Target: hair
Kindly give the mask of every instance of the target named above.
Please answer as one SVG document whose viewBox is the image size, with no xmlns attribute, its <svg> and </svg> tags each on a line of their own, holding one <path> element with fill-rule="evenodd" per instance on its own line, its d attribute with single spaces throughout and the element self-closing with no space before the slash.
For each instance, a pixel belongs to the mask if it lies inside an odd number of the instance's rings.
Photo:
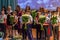
<svg viewBox="0 0 60 40">
<path fill-rule="evenodd" d="M 3 11 L 3 7 L 5 12 L 6 9 L 4 5 L 2 8 Z"/>
<path fill-rule="evenodd" d="M 17 15 L 17 12 L 15 11 L 13 11 L 13 14 Z"/>
<path fill-rule="evenodd" d="M 39 10 L 40 12 L 44 12 L 44 8 L 42 7 L 40 7 Z"/>
<path fill-rule="evenodd" d="M 27 7 L 30 12 L 30 6 L 26 6 L 25 13 L 27 11 Z"/>
<path fill-rule="evenodd" d="M 19 8 L 20 11 L 20 6 L 19 5 L 15 6 Z"/>
<path fill-rule="evenodd" d="M 58 13 L 58 8 L 60 7 L 57 7 L 56 10 Z"/>
<path fill-rule="evenodd" d="M 7 7 L 11 9 L 11 6 L 9 6 Z"/>
</svg>

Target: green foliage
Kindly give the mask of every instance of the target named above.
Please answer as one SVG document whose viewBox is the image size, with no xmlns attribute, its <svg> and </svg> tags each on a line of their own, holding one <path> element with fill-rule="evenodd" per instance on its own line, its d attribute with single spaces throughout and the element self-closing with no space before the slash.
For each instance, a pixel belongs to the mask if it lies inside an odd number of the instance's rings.
<svg viewBox="0 0 60 40">
<path fill-rule="evenodd" d="M 31 16 L 32 14 L 33 19 L 35 19 L 36 15 L 37 15 L 36 10 L 32 10 Z"/>
<path fill-rule="evenodd" d="M 22 16 L 22 19 L 23 23 L 29 22 L 28 21 L 29 17 L 27 16 Z"/>
<path fill-rule="evenodd" d="M 23 15 L 22 16 L 22 22 L 26 24 L 25 25 L 24 29 L 27 29 L 26 23 L 27 23 L 29 19 L 29 15 L 25 14 Z"/>
<path fill-rule="evenodd" d="M 42 15 L 40 15 L 39 18 L 39 23 L 41 23 L 41 30 L 44 30 L 43 25 L 44 21 L 45 23 L 46 17 Z"/>
<path fill-rule="evenodd" d="M 0 39 L 3 35 L 3 32 L 0 32 Z"/>
<path fill-rule="evenodd" d="M 45 21 L 46 19 L 46 17 L 41 15 L 40 17 L 39 15 L 39 21 L 42 25 Z"/>
<path fill-rule="evenodd" d="M 54 15 L 51 19 L 51 23 L 54 24 L 58 23 L 57 22 L 57 17 L 55 16 Z"/>
<path fill-rule="evenodd" d="M 13 24 L 14 22 L 14 16 L 10 16 L 10 24 Z"/>
</svg>

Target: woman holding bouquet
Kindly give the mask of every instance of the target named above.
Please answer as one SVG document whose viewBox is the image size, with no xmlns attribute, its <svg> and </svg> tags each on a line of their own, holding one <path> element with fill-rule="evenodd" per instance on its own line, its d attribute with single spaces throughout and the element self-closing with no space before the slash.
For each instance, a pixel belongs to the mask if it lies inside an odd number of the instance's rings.
<svg viewBox="0 0 60 40">
<path fill-rule="evenodd" d="M 57 40 L 58 38 L 58 24 L 57 13 L 58 12 L 54 11 L 52 17 L 51 18 L 51 22 L 53 26 L 53 28 L 54 40 Z"/>
<path fill-rule="evenodd" d="M 58 23 L 57 16 L 57 12 L 55 11 L 54 10 L 51 18 L 51 23 L 53 27 L 53 28 L 54 40 L 57 40 L 58 36 Z"/>
<path fill-rule="evenodd" d="M 24 14 L 24 16 L 22 15 L 22 24 L 24 25 L 22 27 L 23 28 L 23 40 L 25 40 L 26 36 L 28 36 L 29 40 L 33 40 L 32 33 L 31 33 L 31 24 L 32 24 L 33 19 L 32 16 L 30 15 L 30 12 L 28 11 L 26 12 L 26 14 Z M 25 18 L 27 18 L 27 19 L 25 19 Z M 26 16 L 28 16 L 26 17 Z M 27 20 L 25 21 L 25 20 Z M 25 17 L 24 17 L 25 16 Z M 27 17 L 28 17 L 28 18 Z M 24 18 L 24 19 L 23 18 Z M 24 20 L 24 21 L 23 20 Z M 24 26 L 25 25 L 25 26 Z"/>
</svg>

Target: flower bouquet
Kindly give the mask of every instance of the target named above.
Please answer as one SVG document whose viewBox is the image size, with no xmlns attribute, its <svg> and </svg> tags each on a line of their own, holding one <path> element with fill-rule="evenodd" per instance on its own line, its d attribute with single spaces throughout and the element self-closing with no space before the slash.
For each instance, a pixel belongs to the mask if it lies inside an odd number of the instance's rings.
<svg viewBox="0 0 60 40">
<path fill-rule="evenodd" d="M 33 18 L 34 20 L 36 16 L 37 15 L 36 10 L 32 10 L 32 14 L 31 14 Z"/>
<path fill-rule="evenodd" d="M 22 14 L 22 21 L 25 25 L 25 28 L 23 29 L 27 29 L 26 24 L 28 22 L 29 16 L 28 14 L 24 14 L 23 16 Z"/>
<path fill-rule="evenodd" d="M 3 16 L 0 15 L 0 23 L 4 22 L 3 21 Z"/>
<path fill-rule="evenodd" d="M 4 33 L 2 32 L 0 32 L 0 37 L 1 39 L 4 35 Z"/>
<path fill-rule="evenodd" d="M 36 10 L 32 10 L 31 14 L 33 18 L 34 19 L 35 19 L 35 18 L 37 15 Z M 37 24 L 35 22 L 35 20 L 33 20 L 33 25 Z"/>
<path fill-rule="evenodd" d="M 44 30 L 43 25 L 44 21 L 45 23 L 46 17 L 42 15 L 40 15 L 39 18 L 39 22 L 41 25 L 41 30 Z"/>
<path fill-rule="evenodd" d="M 52 24 L 56 24 L 57 22 L 57 16 L 52 16 L 51 18 L 51 22 Z"/>
<path fill-rule="evenodd" d="M 11 15 L 10 18 L 10 24 L 13 25 L 14 23 L 14 16 Z"/>
</svg>

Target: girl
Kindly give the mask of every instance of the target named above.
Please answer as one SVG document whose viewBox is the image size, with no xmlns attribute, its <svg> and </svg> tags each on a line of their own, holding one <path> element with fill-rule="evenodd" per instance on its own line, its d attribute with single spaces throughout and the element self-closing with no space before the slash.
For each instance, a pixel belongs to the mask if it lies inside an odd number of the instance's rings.
<svg viewBox="0 0 60 40">
<path fill-rule="evenodd" d="M 54 40 L 58 40 L 58 24 L 58 20 L 56 20 L 57 23 L 51 25 L 53 25 L 53 28 Z M 54 11 L 52 16 L 53 16 L 57 17 L 57 13 L 58 12 Z"/>
<path fill-rule="evenodd" d="M 7 16 L 5 15 L 5 11 L 3 9 L 1 12 L 2 14 L 0 16 L 0 31 L 4 32 L 4 38 L 6 34 L 6 30 L 5 23 L 6 25 Z"/>
<path fill-rule="evenodd" d="M 23 40 L 25 40 L 25 37 L 28 36 L 29 40 L 33 40 L 31 30 L 31 25 L 33 20 L 31 15 L 30 14 L 29 10 L 27 13 L 26 11 L 27 16 L 28 14 L 30 18 L 29 19 L 27 23 L 27 29 L 25 31 L 24 26 L 22 26 L 23 30 Z M 23 22 L 22 24 L 24 24 Z"/>
<path fill-rule="evenodd" d="M 13 30 L 13 36 L 18 36 L 18 21 L 17 12 L 15 10 L 13 13 L 14 19 Z"/>
<path fill-rule="evenodd" d="M 37 39 L 38 40 L 38 36 L 40 33 L 40 29 L 41 25 L 39 23 L 39 17 L 41 14 L 41 12 L 37 12 L 37 15 L 35 20 L 36 26 L 35 24 L 36 28 L 36 33 L 37 37 L 36 35 Z"/>
<path fill-rule="evenodd" d="M 48 10 L 46 9 L 45 8 L 44 12 L 46 19 L 45 23 L 43 24 L 45 32 L 45 36 L 46 40 L 49 40 L 50 38 L 51 33 L 52 35 L 51 31 L 50 22 L 50 18 L 48 16 Z"/>
<path fill-rule="evenodd" d="M 21 24 L 20 20 L 19 20 L 22 15 L 22 10 L 18 4 L 16 7 L 16 10 L 15 11 L 17 12 L 18 20 L 18 32 L 21 36 L 22 31 L 21 28 Z"/>
<path fill-rule="evenodd" d="M 58 20 L 59 30 L 59 37 L 58 38 L 60 38 L 60 7 L 57 7 L 57 11 L 56 9 L 57 13 L 57 15 L 58 17 L 57 16 Z M 60 39 L 59 39 L 59 40 L 60 40 Z"/>
<path fill-rule="evenodd" d="M 12 11 L 11 6 L 8 6 L 7 13 L 11 13 Z"/>
</svg>

